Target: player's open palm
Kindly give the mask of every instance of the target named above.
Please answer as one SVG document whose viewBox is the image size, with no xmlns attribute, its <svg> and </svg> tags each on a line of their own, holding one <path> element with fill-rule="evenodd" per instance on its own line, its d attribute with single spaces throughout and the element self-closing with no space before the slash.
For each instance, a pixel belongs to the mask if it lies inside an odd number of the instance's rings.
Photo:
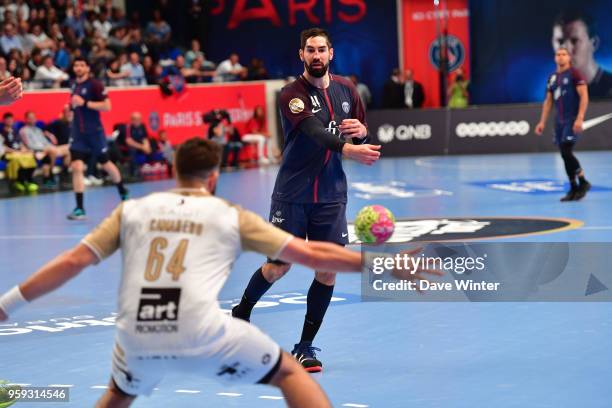
<svg viewBox="0 0 612 408">
<path fill-rule="evenodd" d="M 22 97 L 23 88 L 21 78 L 10 77 L 0 82 L 0 105 L 8 105 L 14 102 Z"/>
<path fill-rule="evenodd" d="M 379 145 L 364 144 L 360 145 L 351 145 L 353 144 L 345 144 L 343 149 L 343 153 L 346 157 L 350 159 L 366 165 L 371 165 L 375 162 L 380 158 L 380 151 L 381 146 Z"/>
</svg>

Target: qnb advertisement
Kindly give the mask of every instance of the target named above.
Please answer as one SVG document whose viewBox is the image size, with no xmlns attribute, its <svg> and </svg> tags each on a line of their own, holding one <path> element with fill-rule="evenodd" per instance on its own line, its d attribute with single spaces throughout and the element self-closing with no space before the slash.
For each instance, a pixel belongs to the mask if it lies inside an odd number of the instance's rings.
<svg viewBox="0 0 612 408">
<path fill-rule="evenodd" d="M 254 108 L 259 105 L 266 109 L 266 85 L 262 83 L 241 83 L 228 85 L 190 85 L 179 95 L 165 96 L 160 92 L 159 87 L 127 88 L 107 88 L 112 107 L 111 111 L 101 113 L 105 134 L 110 135 L 117 123 L 128 123 L 131 112 L 139 111 L 149 131 L 156 133 L 161 129 L 165 129 L 171 143 L 176 144 L 191 137 L 204 135 L 205 131 L 202 114 L 214 109 L 226 109 L 235 124 L 239 127 L 251 119 Z M 6 112 L 12 112 L 17 120 L 23 120 L 26 112 L 34 111 L 38 119 L 46 122 L 57 119 L 63 108 L 69 101 L 69 91 L 30 92 L 21 100 L 10 106 L 0 109 L 0 115 Z"/>
<path fill-rule="evenodd" d="M 382 144 L 382 154 L 387 157 L 456 154 L 476 154 L 538 152 L 557 151 L 552 139 L 554 126 L 550 122 L 547 126 L 543 136 L 535 136 L 534 129 L 540 117 L 541 107 L 538 103 L 529 105 L 487 106 L 453 110 L 385 110 L 368 112 L 368 127 L 374 143 Z M 589 107 L 584 123 L 584 135 L 580 141 L 579 148 L 585 150 L 606 150 L 612 148 L 612 140 L 609 136 L 612 125 L 612 102 L 592 102 Z"/>
<path fill-rule="evenodd" d="M 425 98 L 424 107 L 440 107 L 440 99 L 439 95 L 440 83 L 439 73 L 440 67 L 440 47 L 442 46 L 439 35 L 446 30 L 447 34 L 446 39 L 448 59 L 448 69 L 451 74 L 460 67 L 469 75 L 470 69 L 469 18 L 468 0 L 448 0 L 440 3 L 440 7 L 436 8 L 432 0 L 402 0 L 402 7 L 403 63 L 405 69 L 412 69 L 414 73 L 414 79 L 422 84 L 424 88 Z"/>
<path fill-rule="evenodd" d="M 611 243 L 533 243 L 519 242 L 491 243 L 442 242 L 438 243 L 388 244 L 374 248 L 363 247 L 364 265 L 362 276 L 362 299 L 368 301 L 455 301 L 459 302 L 542 301 L 612 302 L 612 281 L 606 256 L 612 249 Z"/>
</svg>

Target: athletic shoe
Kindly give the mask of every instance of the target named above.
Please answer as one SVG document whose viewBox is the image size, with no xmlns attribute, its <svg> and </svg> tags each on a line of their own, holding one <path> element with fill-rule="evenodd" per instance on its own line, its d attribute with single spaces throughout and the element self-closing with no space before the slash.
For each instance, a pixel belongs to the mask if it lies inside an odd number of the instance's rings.
<svg viewBox="0 0 612 408">
<path fill-rule="evenodd" d="M 239 305 L 237 305 L 232 308 L 231 313 L 232 317 L 243 320 L 243 321 L 250 322 L 250 316 L 248 317 L 243 316 L 238 314 L 238 309 Z"/>
<path fill-rule="evenodd" d="M 33 183 L 26 183 L 25 186 L 28 192 L 31 193 L 37 192 L 39 190 L 39 186 L 37 184 Z"/>
<path fill-rule="evenodd" d="M 580 184 L 575 195 L 574 200 L 578 201 L 585 197 L 587 193 L 591 188 L 591 184 L 590 183 L 585 181 L 585 182 Z"/>
<path fill-rule="evenodd" d="M 104 180 L 98 178 L 92 175 L 88 175 L 87 179 L 90 183 L 90 185 L 96 186 L 100 186 L 104 184 Z"/>
<path fill-rule="evenodd" d="M 19 181 L 15 181 L 13 184 L 13 187 L 16 191 L 21 192 L 25 192 L 26 188 L 24 184 L 23 183 Z"/>
<path fill-rule="evenodd" d="M 127 189 L 125 189 L 123 193 L 120 193 L 120 197 L 122 201 L 125 201 L 129 199 L 129 190 Z"/>
<path fill-rule="evenodd" d="M 84 177 L 83 180 L 84 185 L 88 187 L 92 185 L 92 184 L 91 180 L 87 177 Z"/>
<path fill-rule="evenodd" d="M 84 210 L 80 208 L 76 208 L 66 217 L 70 220 L 84 220 L 86 219 L 86 215 Z"/>
<path fill-rule="evenodd" d="M 296 360 L 303 366 L 306 371 L 313 373 L 322 371 L 322 363 L 316 357 L 315 351 L 321 351 L 321 349 L 312 346 L 310 342 L 302 342 L 295 345 L 291 353 Z"/>
<path fill-rule="evenodd" d="M 572 187 L 567 193 L 567 194 L 559 200 L 562 202 L 574 201 L 577 193 L 578 193 L 578 188 L 574 188 Z"/>
</svg>

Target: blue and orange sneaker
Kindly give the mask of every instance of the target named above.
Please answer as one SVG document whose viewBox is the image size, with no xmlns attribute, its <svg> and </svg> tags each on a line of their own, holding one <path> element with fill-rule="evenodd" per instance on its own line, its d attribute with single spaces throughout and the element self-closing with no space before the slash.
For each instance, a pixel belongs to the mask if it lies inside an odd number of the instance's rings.
<svg viewBox="0 0 612 408">
<path fill-rule="evenodd" d="M 303 366 L 305 370 L 311 373 L 320 372 L 322 371 L 322 365 L 321 361 L 317 359 L 315 351 L 321 351 L 321 349 L 312 346 L 310 342 L 301 342 L 294 345 L 294 348 L 291 353 L 296 360 Z"/>
</svg>

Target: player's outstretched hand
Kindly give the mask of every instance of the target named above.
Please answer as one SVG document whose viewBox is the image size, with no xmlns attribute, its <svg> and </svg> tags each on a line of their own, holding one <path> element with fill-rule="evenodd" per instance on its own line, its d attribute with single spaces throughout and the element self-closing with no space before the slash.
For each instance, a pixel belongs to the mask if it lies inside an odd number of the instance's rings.
<svg viewBox="0 0 612 408">
<path fill-rule="evenodd" d="M 380 145 L 363 144 L 361 145 L 354 145 L 346 143 L 343 148 L 342 152 L 345 157 L 366 165 L 371 165 L 375 162 L 380 158 L 380 153 L 379 151 L 381 147 Z"/>
<path fill-rule="evenodd" d="M 22 83 L 20 78 L 16 78 L 12 76 L 0 82 L 0 105 L 7 105 L 11 104 L 22 97 L 23 89 Z"/>
<path fill-rule="evenodd" d="M 574 133 L 581 133 L 583 130 L 583 121 L 580 119 L 576 119 L 573 125 L 573 129 Z"/>
<path fill-rule="evenodd" d="M 544 124 L 541 122 L 540 122 L 536 125 L 535 130 L 536 135 L 542 135 L 542 134 L 544 130 Z"/>
<path fill-rule="evenodd" d="M 419 264 L 419 266 L 415 269 L 400 269 L 396 268 L 392 271 L 392 275 L 397 279 L 401 280 L 416 281 L 414 282 L 423 281 L 428 281 L 426 275 L 433 276 L 441 276 L 444 274 L 442 271 L 435 269 L 429 269 L 425 268 Z M 417 255 L 424 249 L 420 247 L 418 248 L 404 251 L 400 252 L 400 255 L 406 255 L 410 257 Z M 417 285 L 417 290 L 419 293 L 423 292 L 419 289 L 419 285 Z"/>
</svg>

